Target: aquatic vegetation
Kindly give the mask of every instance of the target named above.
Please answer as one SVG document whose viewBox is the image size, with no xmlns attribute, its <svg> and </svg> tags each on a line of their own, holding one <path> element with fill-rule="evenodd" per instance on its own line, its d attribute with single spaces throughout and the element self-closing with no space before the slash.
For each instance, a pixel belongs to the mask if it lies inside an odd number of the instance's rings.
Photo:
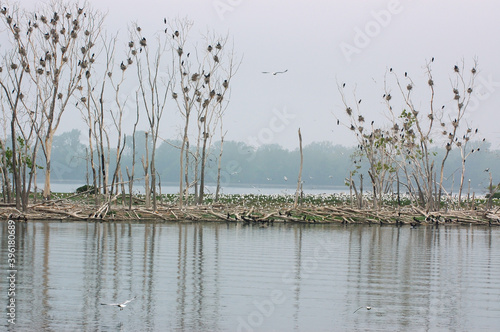
<svg viewBox="0 0 500 332">
<path fill-rule="evenodd" d="M 53 193 L 54 200 L 48 207 L 41 204 L 34 205 L 26 214 L 28 220 L 50 218 L 50 216 L 72 220 L 102 221 L 129 220 L 152 220 L 185 222 L 189 221 L 202 221 L 237 222 L 245 225 L 256 224 L 264 228 L 276 222 L 289 223 L 306 223 L 311 224 L 326 223 L 349 224 L 353 223 L 388 224 L 399 226 L 407 224 L 416 227 L 421 224 L 437 226 L 441 224 L 486 224 L 492 226 L 500 225 L 500 214 L 498 210 L 500 199 L 482 196 L 460 200 L 453 195 L 442 202 L 443 212 L 427 212 L 419 208 L 412 195 L 401 194 L 398 201 L 395 194 L 381 194 L 378 209 L 373 209 L 370 203 L 374 196 L 369 192 L 364 192 L 362 198 L 364 208 L 358 208 L 356 198 L 347 193 L 301 194 L 296 208 L 294 208 L 295 194 L 220 194 L 216 200 L 215 194 L 207 194 L 200 205 L 192 194 L 184 197 L 187 204 L 181 208 L 178 204 L 179 194 L 167 194 L 157 195 L 158 205 L 156 211 L 145 207 L 145 195 L 138 193 L 132 196 L 132 207 L 128 207 L 129 195 L 118 194 L 111 201 L 101 199 L 101 206 L 96 208 L 94 194 Z M 2 214 L 7 215 L 13 211 L 5 209 Z M 36 198 L 41 201 L 41 196 Z M 488 208 L 490 203 L 493 208 Z"/>
</svg>

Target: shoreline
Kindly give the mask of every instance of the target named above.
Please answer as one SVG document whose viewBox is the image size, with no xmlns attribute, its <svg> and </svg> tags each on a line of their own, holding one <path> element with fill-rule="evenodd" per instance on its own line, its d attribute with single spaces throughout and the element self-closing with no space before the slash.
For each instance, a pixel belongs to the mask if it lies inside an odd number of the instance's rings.
<svg viewBox="0 0 500 332">
<path fill-rule="evenodd" d="M 15 208 L 15 204 L 0 204 L 0 215 L 4 221 L 10 219 L 21 222 L 49 220 L 64 222 L 84 221 L 89 222 L 205 222 L 229 222 L 259 225 L 263 227 L 273 223 L 317 224 L 345 224 L 411 225 L 413 227 L 420 225 L 457 225 L 464 224 L 473 225 L 500 226 L 500 207 L 495 207 L 488 209 L 481 207 L 471 210 L 451 210 L 426 213 L 419 208 L 411 205 L 396 207 L 389 207 L 385 206 L 377 210 L 368 208 L 360 209 L 344 204 L 336 204 L 317 206 L 310 204 L 299 206 L 295 209 L 289 204 L 276 204 L 275 206 L 259 207 L 252 205 L 213 203 L 201 205 L 189 205 L 181 208 L 173 204 L 161 205 L 154 211 L 143 206 L 134 205 L 131 210 L 120 204 L 111 204 L 105 209 L 98 209 L 87 204 L 64 200 L 58 200 L 29 205 L 26 212 L 21 212 Z"/>
</svg>

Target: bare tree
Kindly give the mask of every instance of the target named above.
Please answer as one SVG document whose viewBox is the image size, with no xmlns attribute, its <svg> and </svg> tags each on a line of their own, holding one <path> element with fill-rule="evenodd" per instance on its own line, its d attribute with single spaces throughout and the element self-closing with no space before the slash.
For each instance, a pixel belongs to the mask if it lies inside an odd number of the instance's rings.
<svg viewBox="0 0 500 332">
<path fill-rule="evenodd" d="M 32 118 L 38 113 L 33 112 L 29 116 L 26 111 L 23 117 L 17 117 L 17 125 L 19 129 L 19 133 L 16 144 L 18 144 L 17 155 L 13 155 L 13 159 L 17 159 L 16 163 L 18 166 L 18 171 L 21 181 L 21 194 L 22 210 L 26 211 L 28 207 L 29 195 L 31 191 L 31 187 L 36 169 L 39 167 L 36 163 L 38 147 L 38 143 L 36 127 L 33 123 L 36 123 L 36 118 Z M 29 109 L 27 105 L 23 103 L 25 109 Z"/>
<path fill-rule="evenodd" d="M 235 58 L 234 49 L 228 43 L 228 36 L 223 37 L 213 34 L 205 38 L 207 44 L 204 67 L 204 82 L 201 93 L 198 100 L 199 120 L 202 125 L 202 133 L 201 137 L 202 145 L 201 153 L 200 182 L 198 202 L 199 204 L 203 203 L 206 177 L 206 168 L 209 152 L 210 143 L 215 131 L 218 121 L 221 121 L 229 102 L 228 96 L 230 92 L 231 80 L 238 70 L 240 62 Z"/>
<path fill-rule="evenodd" d="M 167 97 L 170 90 L 171 79 L 168 73 L 168 68 L 165 64 L 168 43 L 166 33 L 162 34 L 156 34 L 154 40 L 152 47 L 142 33 L 142 30 L 136 23 L 131 31 L 132 40 L 128 43 L 135 61 L 137 68 L 138 81 L 142 104 L 145 110 L 148 121 L 151 134 L 152 145 L 151 152 L 151 160 L 149 165 L 151 180 L 153 210 L 157 211 L 156 178 L 155 158 L 160 122 L 166 108 Z M 162 75 L 166 72 L 166 76 Z"/>
<path fill-rule="evenodd" d="M 180 164 L 179 187 L 179 206 L 183 207 L 184 191 L 187 199 L 189 187 L 188 164 L 189 166 L 189 139 L 188 137 L 189 123 L 191 116 L 191 112 L 194 107 L 196 100 L 200 101 L 201 96 L 200 87 L 202 84 L 201 73 L 201 69 L 199 65 L 193 63 L 192 59 L 197 57 L 196 53 L 190 60 L 189 56 L 191 52 L 185 52 L 189 31 L 194 24 L 187 20 L 176 21 L 176 28 L 170 28 L 173 30 L 171 44 L 174 56 L 178 60 L 174 62 L 174 71 L 179 74 L 172 76 L 175 86 L 174 90 L 178 88 L 180 92 L 172 91 L 172 97 L 176 103 L 180 114 L 184 119 L 184 126 L 182 132 L 182 139 L 180 149 Z M 186 184 L 186 189 L 184 190 L 184 177 Z"/>
<path fill-rule="evenodd" d="M 85 107 L 86 114 L 82 112 L 82 115 L 88 126 L 88 131 L 89 153 L 88 163 L 90 163 L 91 168 L 92 172 L 93 188 L 94 193 L 96 202 L 95 203 L 97 206 L 98 202 L 98 196 L 99 188 L 97 183 L 98 179 L 98 174 L 96 169 L 96 165 L 94 159 L 94 153 L 93 142 L 95 135 L 93 130 L 95 123 L 94 117 L 89 104 L 86 102 Z"/>
<path fill-rule="evenodd" d="M 3 135 L 0 139 L 0 170 L 2 177 L 2 197 L 4 203 L 11 203 L 11 189 L 9 173 L 8 168 L 8 161 L 7 132 L 7 128 L 9 120 L 7 119 L 4 102 L 0 103 L 0 107 L 2 107 L 2 131 Z M 3 99 L 3 95 L 1 93 L 0 98 Z"/>
<path fill-rule="evenodd" d="M 218 160 L 217 173 L 216 189 L 215 196 L 215 201 L 218 202 L 219 200 L 221 188 L 221 175 L 222 161 L 224 142 L 225 136 L 227 132 L 228 131 L 224 132 L 223 127 L 223 121 L 222 116 L 221 116 L 219 124 L 220 132 L 220 144 Z"/>
<path fill-rule="evenodd" d="M 338 88 L 350 123 L 346 125 L 351 131 L 355 133 L 358 143 L 357 147 L 358 151 L 355 157 L 360 156 L 364 157 L 368 161 L 369 167 L 368 173 L 370 177 L 373 193 L 373 207 L 377 209 L 390 177 L 390 174 L 395 171 L 391 154 L 391 148 L 393 141 L 391 133 L 383 129 L 374 127 L 374 121 L 367 125 L 365 118 L 361 113 L 360 108 L 361 100 L 358 100 L 355 93 L 353 101 L 349 102 L 344 92 L 345 85 L 339 86 Z M 352 177 L 361 167 L 359 163 L 355 159 L 356 169 L 351 175 L 351 179 L 349 185 L 353 187 Z M 355 106 L 351 107 L 352 102 Z"/>
<path fill-rule="evenodd" d="M 465 65 L 462 62 L 462 66 L 455 65 L 453 69 L 455 76 L 455 82 L 452 83 L 453 94 L 456 108 L 454 113 L 448 115 L 448 121 L 451 122 L 451 127 L 448 131 L 448 135 L 446 135 L 446 126 L 445 121 L 441 122 L 441 126 L 444 128 L 443 135 L 448 138 L 448 142 L 446 144 L 446 151 L 441 163 L 438 200 L 440 204 L 441 199 L 444 175 L 444 166 L 454 143 L 456 143 L 458 139 L 457 137 L 459 128 L 463 118 L 466 112 L 471 98 L 471 94 L 473 91 L 475 79 L 477 72 L 477 61 L 474 61 L 474 65 L 471 70 L 471 74 L 467 83 L 463 74 Z M 460 189 L 460 194 L 463 184 L 463 179 Z M 432 81 L 430 79 L 429 84 L 430 86 Z"/>
<path fill-rule="evenodd" d="M 196 147 L 193 154 L 194 164 L 193 185 L 195 189 L 195 201 L 199 204 L 203 203 L 206 175 L 206 169 L 210 146 L 218 123 L 222 124 L 222 117 L 227 107 L 229 101 L 227 97 L 230 91 L 230 81 L 238 69 L 239 63 L 236 63 L 233 51 L 228 42 L 228 37 L 223 37 L 209 32 L 203 39 L 203 48 L 198 48 L 195 43 L 187 43 L 193 38 L 189 34 L 193 22 L 186 20 L 178 20 L 173 30 L 171 43 L 175 59 L 174 89 L 172 96 L 184 121 L 180 151 L 180 177 L 179 188 L 180 196 L 179 205 L 183 206 L 183 193 L 187 193 L 190 186 L 188 172 L 190 151 L 188 152 L 191 115 L 196 116 L 196 128 L 197 132 Z M 221 143 L 223 132 L 221 128 Z"/>
<path fill-rule="evenodd" d="M 106 184 L 106 172 L 100 170 L 105 170 L 104 163 L 101 164 L 103 147 L 103 115 L 104 112 L 102 95 L 104 92 L 105 80 L 99 82 L 99 78 L 95 80 L 95 72 L 91 66 L 86 72 L 85 77 L 86 89 L 81 85 L 77 88 L 82 94 L 79 101 L 74 105 L 80 110 L 82 116 L 88 127 L 88 139 L 90 152 L 89 160 L 92 171 L 93 185 L 96 207 L 100 201 L 98 195 L 101 191 L 101 180 Z M 94 89 L 102 82 L 101 97 L 96 97 Z M 94 145 L 97 152 L 97 170 L 95 160 Z M 104 185 L 104 193 L 106 193 L 106 185 Z M 91 58 L 95 61 L 94 57 Z"/>
<path fill-rule="evenodd" d="M 10 127 L 11 122 L 9 119 L 10 111 L 10 107 L 4 103 L 4 94 L 0 92 L 0 98 L 1 102 L 0 105 L 2 109 L 2 127 L 3 135 L 0 140 L 1 158 L 2 188 L 3 201 L 7 203 L 12 203 L 12 191 L 10 178 L 12 162 L 12 150 L 9 148 L 7 143 L 8 139 L 9 131 L 7 128 Z"/>
<path fill-rule="evenodd" d="M 390 125 L 389 129 L 373 129 L 373 121 L 371 132 L 367 132 L 363 126 L 364 118 L 359 112 L 359 104 L 361 100 L 357 103 L 358 115 L 354 114 L 351 108 L 346 103 L 344 95 L 339 87 L 346 110 L 350 120 L 350 129 L 355 132 L 359 143 L 358 147 L 369 162 L 370 168 L 369 174 L 372 181 L 374 197 L 383 190 L 389 188 L 394 178 L 391 174 L 395 173 L 399 193 L 399 184 L 403 183 L 416 201 L 428 211 L 439 209 L 443 187 L 444 171 L 445 164 L 453 145 L 461 147 L 466 146 L 458 138 L 459 128 L 469 103 L 476 73 L 476 63 L 471 72 L 471 78 L 466 82 L 462 74 L 463 70 L 456 65 L 453 69 L 456 78 L 452 85 L 456 108 L 449 113 L 444 107 L 436 109 L 435 102 L 435 89 L 431 66 L 433 59 L 426 64 L 427 82 L 430 92 L 428 108 L 417 109 L 414 99 L 415 84 L 407 72 L 402 79 L 391 69 L 386 74 L 384 85 L 385 94 L 382 96 L 388 110 Z M 436 177 L 435 162 L 436 153 L 431 149 L 441 142 L 437 137 L 439 129 L 445 137 L 444 144 L 444 154 L 441 160 L 440 177 Z M 392 95 L 391 86 L 388 82 L 389 74 L 394 80 L 394 84 L 399 93 L 399 99 Z M 397 111 L 393 104 L 402 102 L 403 106 L 397 106 L 402 111 Z M 464 136 L 463 140 L 468 142 L 470 131 Z M 406 182 L 400 182 L 400 170 Z M 463 162 L 462 174 L 465 170 L 465 160 Z M 382 185 L 381 179 L 386 179 L 385 185 Z M 437 128 L 437 123 L 441 125 L 441 129 Z"/>
<path fill-rule="evenodd" d="M 112 37 L 109 43 L 105 43 L 106 56 L 107 60 L 106 77 L 104 77 L 104 81 L 109 80 L 112 86 L 114 97 L 114 102 L 110 112 L 117 135 L 116 155 L 115 159 L 116 163 L 112 178 L 110 191 L 112 196 L 114 184 L 117 184 L 121 176 L 121 159 L 126 143 L 126 137 L 123 133 L 122 126 L 124 111 L 129 97 L 122 98 L 121 88 L 125 80 L 126 66 L 123 61 L 120 65 L 121 74 L 116 82 L 114 81 L 111 69 L 115 64 L 115 50 L 117 39 L 118 38 Z M 132 50 L 129 48 L 126 61 L 127 65 L 131 65 L 133 62 L 131 58 L 131 54 Z M 101 93 L 101 102 L 102 102 L 104 93 Z M 116 185 L 116 193 L 118 193 L 118 185 Z"/>
<path fill-rule="evenodd" d="M 427 83 L 430 91 L 429 106 L 426 111 L 425 107 L 422 111 L 416 109 L 413 97 L 414 84 L 409 75 L 405 73 L 406 87 L 393 72 L 399 90 L 407 108 L 400 113 L 395 115 L 392 111 L 390 92 L 387 86 L 385 98 L 390 112 L 395 123 L 402 119 L 399 149 L 407 162 L 404 166 L 408 184 L 413 182 L 416 186 L 416 190 L 419 194 L 419 199 L 428 211 L 439 209 L 442 195 L 445 163 L 454 144 L 457 140 L 457 135 L 460 124 L 468 106 L 476 72 L 473 66 L 471 80 L 466 83 L 458 66 L 454 66 L 453 70 L 456 77 L 456 82 L 452 83 L 452 89 L 457 108 L 448 112 L 444 106 L 436 109 L 435 100 L 435 84 L 431 67 L 433 60 L 426 63 Z M 440 163 L 440 176 L 436 179 L 434 167 L 435 160 L 431 151 L 431 146 L 437 142 L 436 135 L 439 129 L 445 138 L 444 144 L 444 155 Z M 436 182 L 439 189 L 438 193 L 434 191 Z M 436 128 L 439 122 L 441 129 Z M 463 91 L 459 92 L 460 87 Z"/>
<path fill-rule="evenodd" d="M 21 176 L 17 158 L 17 147 L 18 141 L 16 133 L 18 120 L 18 113 L 23 106 L 22 102 L 24 98 L 29 90 L 29 77 L 31 69 L 29 61 L 32 56 L 29 47 L 32 41 L 33 28 L 30 23 L 26 18 L 26 14 L 19 9 L 18 5 L 10 8 L 3 7 L 0 11 L 1 17 L 9 36 L 9 42 L 12 48 L 3 56 L 1 68 L 0 83 L 2 90 L 2 100 L 7 102 L 8 108 L 10 112 L 10 127 L 11 133 L 12 155 L 11 159 L 15 193 L 16 193 L 16 208 L 20 209 L 22 204 L 21 199 L 25 196 L 21 194 Z"/>
<path fill-rule="evenodd" d="M 293 208 L 296 209 L 297 207 L 299 196 L 301 191 L 302 183 L 302 179 L 303 159 L 302 138 L 301 132 L 299 127 L 298 132 L 299 142 L 300 162 L 300 163 L 297 186 Z"/>
<path fill-rule="evenodd" d="M 122 129 L 123 116 L 128 97 L 120 92 L 125 79 L 126 66 L 122 63 L 118 69 L 119 73 L 117 81 L 114 79 L 113 70 L 116 66 L 115 55 L 117 40 L 117 36 L 102 36 L 102 48 L 96 49 L 98 59 L 102 53 L 104 60 L 104 68 L 93 68 L 92 73 L 88 70 L 86 73 L 87 87 L 81 100 L 84 107 L 82 114 L 89 127 L 89 144 L 91 148 L 95 140 L 97 149 L 99 168 L 99 184 L 102 180 L 103 193 L 107 196 L 108 205 L 111 203 L 114 189 L 118 194 L 118 183 L 121 176 L 121 158 L 125 145 L 125 136 Z M 109 137 L 108 133 L 110 125 L 114 129 L 113 132 L 117 133 L 116 145 L 115 168 L 112 173 L 109 172 L 110 154 Z M 96 172 L 93 160 L 93 156 L 91 156 L 91 162 L 94 178 L 95 193 L 97 194 Z M 113 95 L 114 99 L 106 100 L 107 95 Z M 131 65 L 130 52 L 130 48 L 127 63 Z M 112 121 L 107 120 L 106 114 L 110 116 Z M 107 91 L 112 88 L 112 92 Z"/>
<path fill-rule="evenodd" d="M 150 183 L 149 179 L 150 179 L 149 149 L 148 147 L 149 145 L 148 132 L 145 132 L 145 150 L 146 154 L 142 157 L 141 161 L 143 166 L 145 182 L 145 204 L 147 208 L 149 208 L 151 203 L 151 198 L 150 200 L 151 194 Z"/>
<path fill-rule="evenodd" d="M 46 163 L 45 172 L 44 198 L 50 199 L 51 158 L 53 137 L 60 124 L 62 116 L 67 109 L 70 101 L 77 89 L 81 89 L 81 81 L 85 76 L 94 60 L 91 54 L 96 40 L 100 33 L 104 16 L 97 11 L 91 9 L 87 2 L 80 8 L 74 4 L 70 4 L 60 1 L 56 1 L 42 7 L 35 13 L 24 18 L 32 28 L 32 38 L 29 46 L 31 55 L 29 66 L 34 69 L 29 73 L 36 86 L 37 100 L 41 114 L 41 122 L 43 126 L 38 132 L 38 137 Z"/>
<path fill-rule="evenodd" d="M 130 172 L 128 167 L 126 167 L 126 171 L 128 179 L 129 195 L 129 202 L 128 206 L 130 211 L 132 208 L 133 183 L 134 181 L 135 167 L 136 145 L 136 141 L 135 137 L 137 125 L 139 120 L 139 104 L 138 95 L 136 91 L 136 120 L 134 124 L 132 136 L 132 164 L 131 166 L 132 168 Z"/>
<path fill-rule="evenodd" d="M 475 148 L 470 149 L 470 141 L 473 136 L 479 132 L 477 128 L 474 132 L 472 128 L 467 128 L 466 132 L 460 139 L 456 138 L 454 144 L 459 148 L 461 157 L 461 171 L 459 191 L 458 198 L 458 203 L 461 207 L 462 197 L 462 192 L 464 184 L 466 167 L 466 162 L 469 156 L 471 156 L 475 152 L 481 151 L 479 146 L 473 147 Z M 469 191 L 470 189 L 470 179 L 469 181 Z M 485 140 L 483 138 L 483 143 Z"/>
</svg>

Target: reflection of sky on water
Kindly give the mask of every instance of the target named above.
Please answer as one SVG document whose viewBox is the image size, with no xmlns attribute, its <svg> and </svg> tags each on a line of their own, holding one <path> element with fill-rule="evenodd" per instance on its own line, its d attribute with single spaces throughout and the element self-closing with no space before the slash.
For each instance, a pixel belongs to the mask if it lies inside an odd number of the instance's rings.
<svg viewBox="0 0 500 332">
<path fill-rule="evenodd" d="M 500 288 L 497 281 L 500 270 L 499 228 L 489 227 L 396 227 L 373 225 L 303 225 L 275 224 L 265 229 L 233 223 L 90 223 L 28 222 L 19 224 L 16 230 L 18 267 L 16 301 L 18 330 L 34 330 L 215 331 L 253 331 L 399 330 L 495 330 L 500 323 Z M 6 272 L 7 224 L 0 225 L 0 270 Z M 99 305 L 103 302 L 117 302 L 138 295 L 122 312 L 117 308 Z M 8 280 L 1 277 L 0 287 L 5 290 Z M 373 308 L 352 313 L 361 306 Z"/>
</svg>

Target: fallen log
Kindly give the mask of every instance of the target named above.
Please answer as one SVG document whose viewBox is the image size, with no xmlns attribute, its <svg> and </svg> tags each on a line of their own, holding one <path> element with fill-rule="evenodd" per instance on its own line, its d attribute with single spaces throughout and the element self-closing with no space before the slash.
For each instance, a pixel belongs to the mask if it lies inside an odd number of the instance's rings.
<svg viewBox="0 0 500 332">
<path fill-rule="evenodd" d="M 51 213 L 60 215 L 64 215 L 75 218 L 81 220 L 87 220 L 87 217 L 80 216 L 73 212 L 62 210 L 50 209 L 50 208 L 38 206 L 39 207 L 32 208 L 35 210 L 47 213 Z"/>
<path fill-rule="evenodd" d="M 139 212 L 140 212 L 153 215 L 160 218 L 164 220 L 169 220 L 167 219 L 162 215 L 153 211 L 149 211 L 144 209 L 138 208 L 140 209 L 135 209 Z M 135 213 L 135 210 L 134 211 Z"/>
</svg>

